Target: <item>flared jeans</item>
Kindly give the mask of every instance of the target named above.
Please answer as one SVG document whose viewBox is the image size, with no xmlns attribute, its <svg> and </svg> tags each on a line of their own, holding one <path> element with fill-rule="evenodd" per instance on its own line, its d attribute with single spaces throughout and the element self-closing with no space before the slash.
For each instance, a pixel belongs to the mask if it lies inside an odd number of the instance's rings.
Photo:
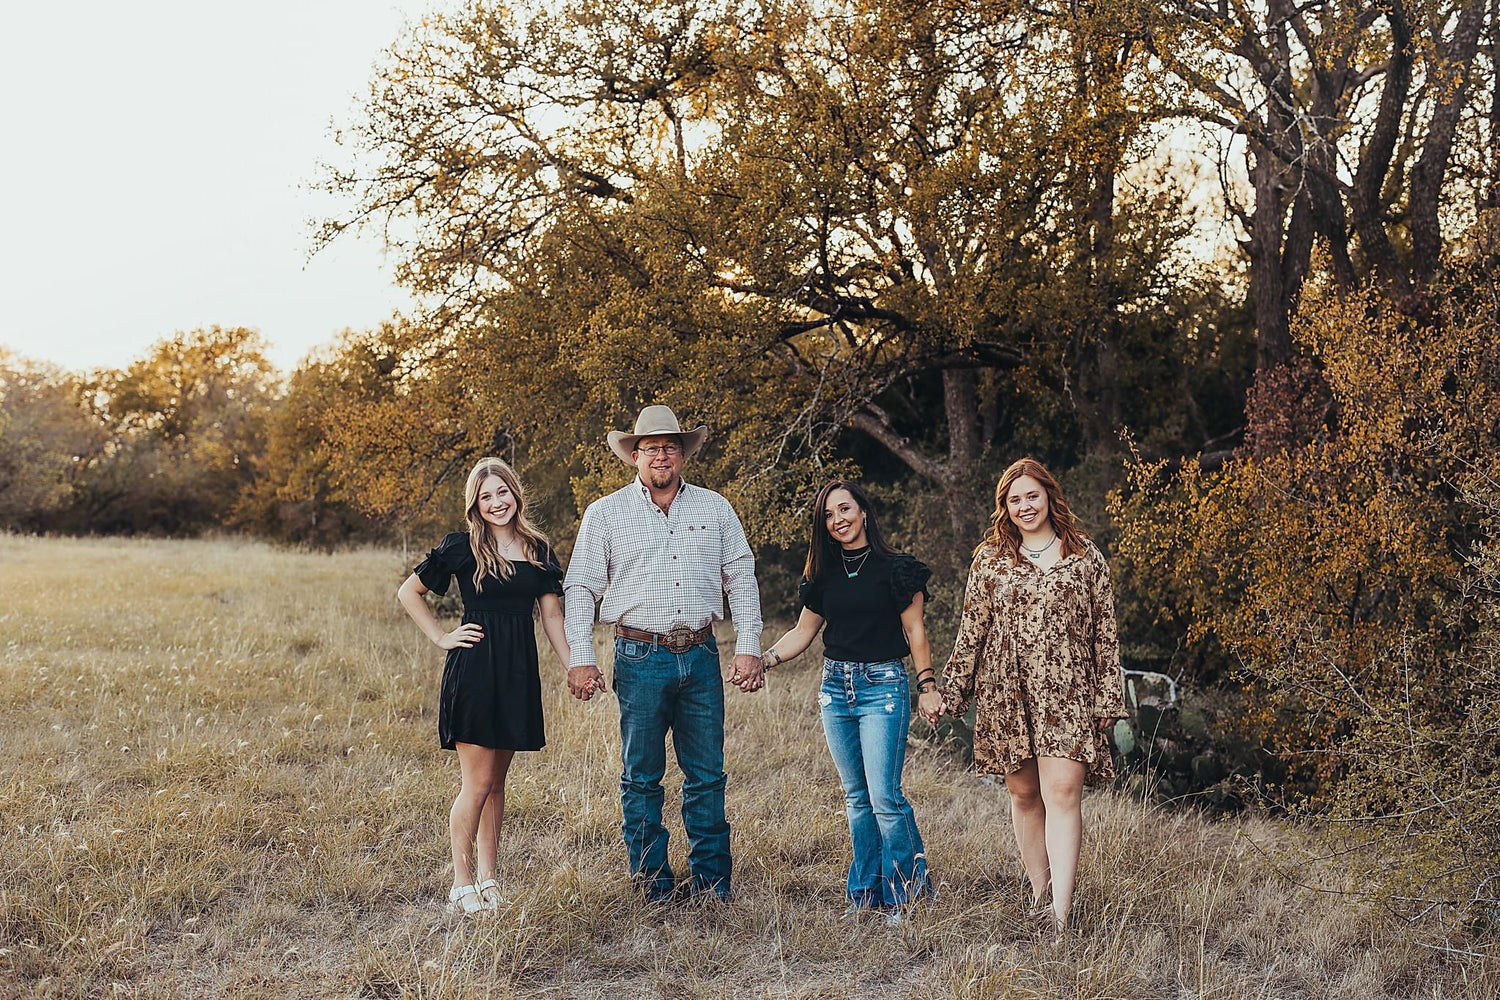
<svg viewBox="0 0 1500 1000">
<path fill-rule="evenodd" d="M 923 843 L 910 805 L 901 786 L 911 707 L 908 675 L 902 660 L 862 663 L 825 659 L 819 702 L 827 742 L 843 787 L 852 847 L 852 858 L 847 877 L 847 897 L 855 907 L 894 907 L 931 892 Z"/>
</svg>

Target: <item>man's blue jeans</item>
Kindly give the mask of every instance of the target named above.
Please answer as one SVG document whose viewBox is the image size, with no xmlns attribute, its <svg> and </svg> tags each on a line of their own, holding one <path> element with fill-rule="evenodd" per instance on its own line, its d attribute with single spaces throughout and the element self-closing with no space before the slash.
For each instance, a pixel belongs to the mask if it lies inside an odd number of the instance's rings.
<svg viewBox="0 0 1500 1000">
<path fill-rule="evenodd" d="M 727 899 L 731 880 L 730 829 L 725 816 L 724 725 L 724 693 L 717 647 L 712 639 L 677 655 L 659 645 L 615 637 L 614 683 L 621 713 L 623 835 L 628 851 L 630 871 L 651 899 L 665 899 L 673 893 L 675 878 L 668 862 L 668 834 L 662 823 L 663 791 L 661 785 L 666 765 L 665 736 L 670 729 L 677 762 L 683 774 L 682 815 L 689 846 L 690 892 L 712 891 Z"/>
<path fill-rule="evenodd" d="M 925 853 L 911 805 L 902 793 L 901 782 L 911 710 L 907 673 L 902 660 L 864 663 L 826 660 L 819 700 L 827 742 L 843 786 L 853 854 L 847 880 L 847 898 L 857 907 L 898 906 L 930 891 Z"/>
</svg>

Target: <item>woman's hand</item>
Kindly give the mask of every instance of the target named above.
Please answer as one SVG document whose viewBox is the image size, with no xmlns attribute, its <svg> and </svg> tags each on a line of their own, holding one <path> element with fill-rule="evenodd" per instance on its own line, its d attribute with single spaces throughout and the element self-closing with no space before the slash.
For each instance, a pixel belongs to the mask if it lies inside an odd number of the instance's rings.
<svg viewBox="0 0 1500 1000">
<path fill-rule="evenodd" d="M 583 701 L 589 700 L 595 693 L 608 690 L 606 681 L 596 664 L 588 664 L 570 668 L 567 675 L 567 684 L 574 697 Z"/>
<path fill-rule="evenodd" d="M 450 650 L 460 647 L 470 648 L 483 639 L 482 627 L 475 623 L 465 623 L 445 634 L 435 642 L 441 649 Z"/>
<path fill-rule="evenodd" d="M 946 705 L 942 696 L 936 689 L 931 689 L 920 694 L 918 701 L 918 710 L 931 725 L 936 725 L 939 718 L 947 709 Z"/>
</svg>

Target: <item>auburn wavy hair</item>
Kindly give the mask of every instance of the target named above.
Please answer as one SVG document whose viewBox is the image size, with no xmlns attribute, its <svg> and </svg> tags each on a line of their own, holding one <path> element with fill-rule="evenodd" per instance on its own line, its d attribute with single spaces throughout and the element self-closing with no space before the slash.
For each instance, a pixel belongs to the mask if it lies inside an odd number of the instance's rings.
<svg viewBox="0 0 1500 1000">
<path fill-rule="evenodd" d="M 478 496 L 482 485 L 489 477 L 497 477 L 503 481 L 514 497 L 516 508 L 512 521 L 516 536 L 520 541 L 527 561 L 539 566 L 541 554 L 548 541 L 546 534 L 532 522 L 527 510 L 527 500 L 524 487 L 514 470 L 501 458 L 487 457 L 479 460 L 470 472 L 465 485 L 465 514 L 469 529 L 470 544 L 476 560 L 474 580 L 477 589 L 481 589 L 484 577 L 492 576 L 502 581 L 509 580 L 514 571 L 514 564 L 503 556 L 491 530 L 478 508 Z"/>
<path fill-rule="evenodd" d="M 1038 460 L 1026 456 L 1011 464 L 1002 474 L 995 491 L 995 509 L 990 518 L 990 525 L 981 542 L 974 551 L 975 556 L 990 545 L 1000 552 L 1008 553 L 1013 562 L 1020 563 L 1020 530 L 1007 515 L 1006 499 L 1013 484 L 1022 476 L 1030 476 L 1040 483 L 1047 496 L 1051 528 L 1060 540 L 1062 557 L 1082 553 L 1087 536 L 1079 530 L 1077 520 L 1068 505 L 1057 481 Z"/>
</svg>

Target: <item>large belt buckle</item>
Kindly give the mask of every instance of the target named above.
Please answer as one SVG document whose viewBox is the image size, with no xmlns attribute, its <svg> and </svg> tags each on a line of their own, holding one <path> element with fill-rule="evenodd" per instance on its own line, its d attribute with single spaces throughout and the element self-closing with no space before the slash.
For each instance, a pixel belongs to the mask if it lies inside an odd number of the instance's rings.
<svg viewBox="0 0 1500 1000">
<path fill-rule="evenodd" d="M 685 652 L 693 645 L 694 630 L 683 624 L 676 624 L 663 635 L 663 644 L 671 652 L 678 654 Z"/>
</svg>

